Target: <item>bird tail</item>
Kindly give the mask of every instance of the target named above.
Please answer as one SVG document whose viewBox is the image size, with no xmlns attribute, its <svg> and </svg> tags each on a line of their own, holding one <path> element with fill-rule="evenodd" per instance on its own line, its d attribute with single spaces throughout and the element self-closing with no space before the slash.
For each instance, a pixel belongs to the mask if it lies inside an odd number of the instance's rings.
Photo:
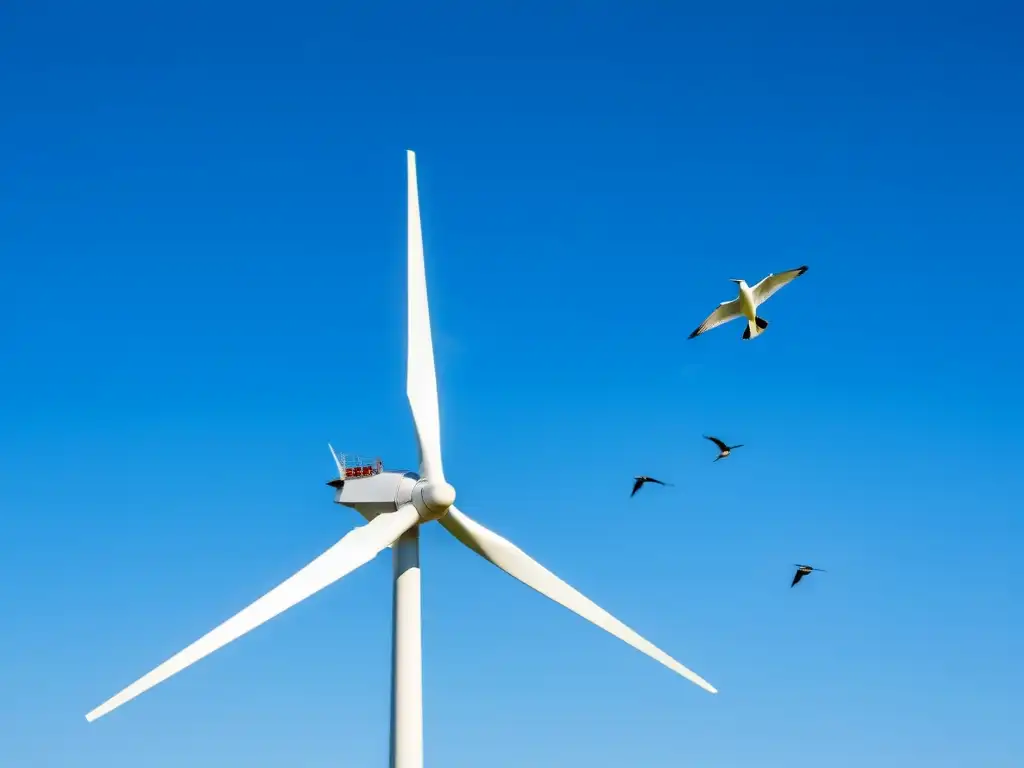
<svg viewBox="0 0 1024 768">
<path fill-rule="evenodd" d="M 769 325 L 768 321 L 756 315 L 754 322 L 748 321 L 747 326 L 743 334 L 743 339 L 747 340 L 756 337 L 762 333 Z"/>
</svg>

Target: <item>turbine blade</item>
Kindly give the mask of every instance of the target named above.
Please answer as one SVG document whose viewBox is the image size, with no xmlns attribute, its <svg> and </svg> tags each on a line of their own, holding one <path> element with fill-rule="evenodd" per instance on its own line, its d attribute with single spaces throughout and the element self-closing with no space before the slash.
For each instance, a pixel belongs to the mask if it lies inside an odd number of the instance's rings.
<svg viewBox="0 0 1024 768">
<path fill-rule="evenodd" d="M 484 558 L 533 589 L 574 612 L 711 693 L 717 693 L 716 689 L 699 676 L 672 658 L 542 566 L 509 541 L 476 522 L 452 506 L 439 521 L 455 538 Z"/>
<path fill-rule="evenodd" d="M 333 546 L 294 575 L 250 605 L 86 715 L 86 719 L 91 722 L 104 715 L 312 595 L 368 562 L 420 520 L 413 505 L 406 505 L 393 513 L 381 514 L 366 525 L 354 529 Z"/>
<path fill-rule="evenodd" d="M 417 182 L 415 153 L 409 149 L 407 153 L 408 174 L 408 309 L 407 392 L 419 445 L 420 475 L 431 482 L 444 481 L 441 455 L 438 397 L 427 294 Z"/>
</svg>

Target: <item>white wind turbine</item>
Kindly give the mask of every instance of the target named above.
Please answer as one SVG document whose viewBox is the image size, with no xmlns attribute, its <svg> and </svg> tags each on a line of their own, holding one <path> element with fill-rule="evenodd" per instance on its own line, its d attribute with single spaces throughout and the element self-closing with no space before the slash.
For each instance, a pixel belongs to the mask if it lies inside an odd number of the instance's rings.
<svg viewBox="0 0 1024 768">
<path fill-rule="evenodd" d="M 419 526 L 436 520 L 464 545 L 523 583 L 602 628 L 713 694 L 716 689 L 578 592 L 505 539 L 467 516 L 454 506 L 455 489 L 446 481 L 442 466 L 437 389 L 427 298 L 414 152 L 408 150 L 408 330 L 407 391 L 419 447 L 420 473 L 384 471 L 357 478 L 335 480 L 336 502 L 356 509 L 369 522 L 355 529 L 289 579 L 86 715 L 87 721 L 93 721 L 345 576 L 393 545 L 394 574 L 391 754 L 391 768 L 421 768 L 423 761 Z"/>
</svg>

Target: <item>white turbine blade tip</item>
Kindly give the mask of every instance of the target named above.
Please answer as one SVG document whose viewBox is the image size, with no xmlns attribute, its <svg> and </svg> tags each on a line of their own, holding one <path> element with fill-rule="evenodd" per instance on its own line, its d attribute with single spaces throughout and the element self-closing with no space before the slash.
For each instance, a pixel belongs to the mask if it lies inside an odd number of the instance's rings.
<svg viewBox="0 0 1024 768">
<path fill-rule="evenodd" d="M 107 714 L 125 702 L 127 700 L 120 700 L 116 697 L 96 708 L 87 714 L 86 717 L 87 722 L 92 722 Z"/>
<path fill-rule="evenodd" d="M 690 674 L 681 675 L 708 692 L 712 694 L 717 694 L 718 690 L 704 679 L 688 670 L 686 671 Z"/>
</svg>

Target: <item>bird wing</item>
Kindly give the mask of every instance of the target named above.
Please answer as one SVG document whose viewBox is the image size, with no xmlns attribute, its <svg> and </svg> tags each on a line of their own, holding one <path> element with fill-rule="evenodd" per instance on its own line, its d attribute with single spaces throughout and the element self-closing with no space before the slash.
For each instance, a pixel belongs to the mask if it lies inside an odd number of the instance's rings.
<svg viewBox="0 0 1024 768">
<path fill-rule="evenodd" d="M 798 268 L 789 270 L 776 274 L 770 274 L 752 288 L 752 293 L 757 304 L 763 303 L 781 288 L 807 271 L 808 266 L 802 266 Z"/>
<path fill-rule="evenodd" d="M 806 573 L 802 570 L 798 569 L 791 584 L 791 587 L 796 585 L 803 577 Z"/>
<path fill-rule="evenodd" d="M 719 449 L 723 451 L 727 450 L 727 445 L 722 441 L 715 437 L 709 436 L 703 436 L 707 439 L 711 441 L 717 445 Z"/>
<path fill-rule="evenodd" d="M 634 485 L 632 490 L 631 497 L 639 490 L 646 480 L 646 478 L 637 478 Z"/>
<path fill-rule="evenodd" d="M 663 486 L 667 484 L 666 483 L 662 481 L 658 480 L 654 478 L 647 478 L 648 481 L 663 485 Z"/>
<path fill-rule="evenodd" d="M 722 302 L 717 309 L 710 314 L 690 335 L 688 338 L 693 338 L 705 332 L 737 318 L 741 315 L 741 310 L 738 298 L 730 301 Z"/>
</svg>

